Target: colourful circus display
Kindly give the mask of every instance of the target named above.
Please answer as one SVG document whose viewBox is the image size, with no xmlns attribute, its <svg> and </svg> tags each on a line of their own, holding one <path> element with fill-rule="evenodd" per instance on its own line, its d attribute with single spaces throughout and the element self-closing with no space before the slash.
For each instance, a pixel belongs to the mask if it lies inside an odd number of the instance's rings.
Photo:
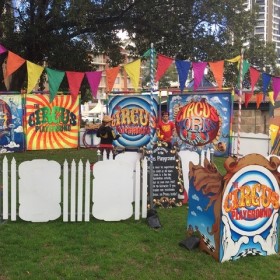
<svg viewBox="0 0 280 280">
<path fill-rule="evenodd" d="M 280 193 L 279 188 L 280 180 L 280 176 L 277 170 L 280 165 L 280 161 L 278 157 L 272 157 L 268 160 L 262 156 L 257 154 L 251 154 L 239 159 L 229 157 L 225 162 L 225 168 L 227 173 L 224 177 L 218 172 L 214 165 L 206 160 L 204 166 L 191 164 L 190 171 L 189 208 L 187 222 L 188 226 L 187 235 L 191 236 L 195 235 L 200 237 L 200 249 L 208 253 L 218 260 L 222 262 L 230 260 L 236 260 L 243 256 L 252 255 L 261 255 L 265 256 L 278 253 L 279 247 L 279 213 Z"/>
<path fill-rule="evenodd" d="M 169 96 L 169 107 L 171 119 L 175 121 L 177 133 L 177 137 L 173 138 L 173 142 L 178 144 L 181 149 L 185 149 L 199 151 L 202 149 L 213 148 L 215 151 L 215 155 L 220 156 L 228 155 L 230 150 L 230 136 L 232 109 L 231 94 L 226 92 L 214 93 L 206 92 L 202 94 L 193 93 L 185 94 L 177 94 Z"/>
<path fill-rule="evenodd" d="M 79 107 L 79 99 L 76 99 L 74 103 L 72 101 L 72 97 L 68 95 L 58 96 L 55 97 L 52 103 L 49 102 L 49 95 L 26 95 L 26 113 L 25 117 L 26 127 L 26 134 L 27 150 L 61 149 L 66 148 L 78 148 L 78 136 L 80 124 Z"/>
</svg>

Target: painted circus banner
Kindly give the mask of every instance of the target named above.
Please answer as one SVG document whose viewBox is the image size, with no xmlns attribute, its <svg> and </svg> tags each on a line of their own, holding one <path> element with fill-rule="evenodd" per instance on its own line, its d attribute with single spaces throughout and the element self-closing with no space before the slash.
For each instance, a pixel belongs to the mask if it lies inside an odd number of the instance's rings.
<svg viewBox="0 0 280 280">
<path fill-rule="evenodd" d="M 228 157 L 224 165 L 227 172 L 224 177 L 220 174 L 214 164 L 205 160 L 204 165 L 205 166 L 190 164 L 189 208 L 187 222 L 187 233 L 189 237 L 195 235 L 200 237 L 199 247 L 219 261 L 237 260 L 242 257 L 250 255 L 261 255 L 265 256 L 278 253 L 279 249 L 279 215 L 280 193 L 279 189 L 280 179 L 279 166 L 280 168 L 280 159 L 274 156 L 270 157 L 269 160 L 258 154 L 250 154 L 240 159 Z"/>
<path fill-rule="evenodd" d="M 158 108 L 158 97 L 155 95 L 151 96 L 150 94 L 144 94 L 140 95 L 109 95 L 109 113 L 113 119 L 112 125 L 116 132 L 122 136 L 118 140 L 114 141 L 114 146 L 125 147 L 135 147 L 150 146 L 150 142 L 156 140 L 155 132 L 156 128 L 156 123 Z"/>
<path fill-rule="evenodd" d="M 20 94 L 15 95 L 1 95 L 0 100 L 0 152 L 12 152 L 23 151 L 25 147 L 24 146 L 25 141 L 24 137 L 22 119 L 23 111 L 22 102 L 22 98 Z"/>
<path fill-rule="evenodd" d="M 168 101 L 168 106 L 170 113 L 170 119 L 174 121 L 176 126 L 177 137 L 174 137 L 173 142 L 179 146 L 181 150 L 185 149 L 195 151 L 200 151 L 203 149 L 214 148 L 216 156 L 225 156 L 229 154 L 230 148 L 230 134 L 232 115 L 232 108 L 231 93 L 228 92 L 218 93 L 194 93 L 170 95 Z"/>
<path fill-rule="evenodd" d="M 58 95 L 50 104 L 49 99 L 49 95 L 29 94 L 26 97 L 26 114 L 25 118 L 26 126 L 26 132 L 27 150 L 63 149 L 64 148 L 74 148 L 78 147 L 78 135 L 80 123 L 79 118 L 79 98 L 73 104 L 71 95 Z"/>
</svg>

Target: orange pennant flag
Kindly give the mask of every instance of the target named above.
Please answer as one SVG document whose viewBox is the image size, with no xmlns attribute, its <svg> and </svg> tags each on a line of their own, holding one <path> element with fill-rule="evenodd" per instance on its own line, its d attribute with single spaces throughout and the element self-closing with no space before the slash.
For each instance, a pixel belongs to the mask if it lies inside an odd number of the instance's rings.
<svg viewBox="0 0 280 280">
<path fill-rule="evenodd" d="M 136 91 L 138 90 L 140 77 L 140 73 L 141 59 L 139 59 L 135 61 L 124 65 L 124 68 L 126 72 L 129 76 L 131 80 L 135 90 Z"/>
<path fill-rule="evenodd" d="M 118 67 L 109 68 L 105 70 L 106 74 L 107 88 L 107 92 L 111 92 L 112 89 L 114 85 L 115 81 L 116 78 L 119 72 L 120 68 L 120 66 L 116 66 Z"/>
<path fill-rule="evenodd" d="M 29 93 L 33 90 L 37 83 L 44 69 L 44 67 L 35 64 L 30 62 L 31 61 L 27 61 L 27 66 L 28 80 L 27 93 Z"/>
<path fill-rule="evenodd" d="M 158 54 L 157 70 L 155 78 L 155 82 L 158 82 L 160 79 L 164 74 L 167 70 L 174 60 L 172 58 L 165 56 L 161 54 Z"/>
<path fill-rule="evenodd" d="M 245 106 L 247 109 L 248 105 L 248 104 L 253 94 L 251 93 L 245 93 Z"/>
<path fill-rule="evenodd" d="M 77 97 L 79 92 L 82 81 L 84 77 L 85 73 L 81 72 L 76 72 L 66 71 L 66 74 L 68 82 L 70 93 L 72 97 L 72 103 L 75 103 Z"/>
<path fill-rule="evenodd" d="M 7 64 L 6 75 L 5 79 L 6 78 L 13 73 L 21 66 L 24 64 L 26 60 L 17 55 L 10 51 L 8 51 Z"/>
<path fill-rule="evenodd" d="M 209 63 L 210 68 L 213 73 L 215 79 L 217 83 L 219 89 L 222 89 L 223 82 L 224 64 L 224 60 L 220 60 L 222 61 L 210 62 Z"/>
<path fill-rule="evenodd" d="M 257 109 L 258 109 L 260 105 L 263 100 L 263 93 L 260 93 L 256 94 L 256 99 Z"/>
</svg>

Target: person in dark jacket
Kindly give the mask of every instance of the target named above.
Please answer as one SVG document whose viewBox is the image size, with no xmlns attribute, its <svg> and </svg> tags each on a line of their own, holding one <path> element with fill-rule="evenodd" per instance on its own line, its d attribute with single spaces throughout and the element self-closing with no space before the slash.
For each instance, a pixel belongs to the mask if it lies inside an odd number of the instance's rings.
<svg viewBox="0 0 280 280">
<path fill-rule="evenodd" d="M 113 141 L 118 139 L 121 136 L 118 134 L 116 134 L 111 126 L 112 122 L 112 118 L 110 116 L 106 115 L 105 115 L 102 120 L 102 124 L 101 125 L 98 129 L 96 135 L 96 136 L 101 138 L 100 145 L 99 145 L 101 152 L 102 156 L 104 151 L 105 150 L 107 154 L 107 158 L 109 158 L 110 151 L 112 151 L 113 147 Z"/>
</svg>

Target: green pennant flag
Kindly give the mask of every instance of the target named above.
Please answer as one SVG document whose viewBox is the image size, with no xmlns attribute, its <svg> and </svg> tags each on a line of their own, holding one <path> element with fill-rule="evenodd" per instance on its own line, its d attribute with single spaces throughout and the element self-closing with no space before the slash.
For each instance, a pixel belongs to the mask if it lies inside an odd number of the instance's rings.
<svg viewBox="0 0 280 280">
<path fill-rule="evenodd" d="M 54 70 L 49 68 L 46 68 L 46 73 L 47 71 L 49 85 L 50 95 L 50 104 L 56 96 L 57 92 L 62 81 L 64 77 L 65 73 L 66 72 Z"/>
<path fill-rule="evenodd" d="M 149 58 L 151 54 L 151 49 L 148 50 L 144 53 L 142 57 L 145 58 Z"/>
<path fill-rule="evenodd" d="M 242 79 L 242 81 L 244 81 L 244 77 L 248 70 L 249 70 L 250 64 L 247 60 L 244 60 L 243 63 Z M 240 74 L 239 72 L 238 79 L 238 87 L 240 87 Z"/>
</svg>

